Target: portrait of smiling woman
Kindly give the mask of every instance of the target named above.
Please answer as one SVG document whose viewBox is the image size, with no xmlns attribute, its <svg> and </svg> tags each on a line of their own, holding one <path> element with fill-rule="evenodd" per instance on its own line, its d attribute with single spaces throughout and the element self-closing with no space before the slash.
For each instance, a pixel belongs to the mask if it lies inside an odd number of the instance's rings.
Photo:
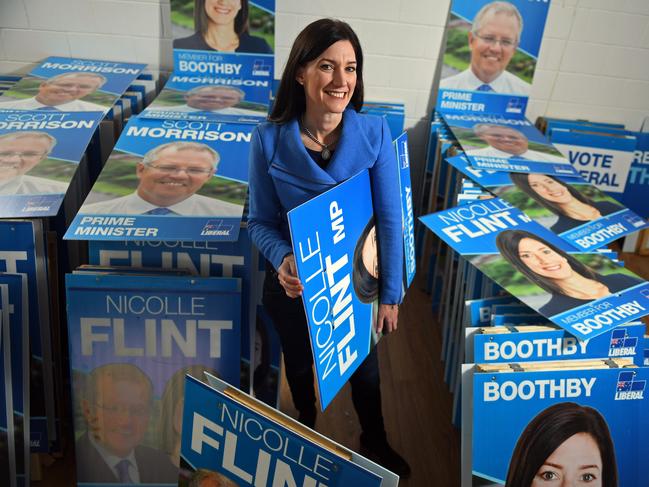
<svg viewBox="0 0 649 487">
<path fill-rule="evenodd" d="M 527 426 L 519 438 L 511 458 L 506 483 L 506 487 L 558 487 L 584 485 L 591 487 L 618 487 L 618 477 L 615 450 L 609 429 L 603 416 L 595 409 L 569 402 L 564 402 L 549 407 L 538 414 Z"/>
<path fill-rule="evenodd" d="M 639 278 L 619 273 L 604 275 L 600 274 L 561 249 L 529 232 L 520 230 L 505 230 L 497 236 L 496 243 L 502 257 L 510 263 L 514 269 L 522 274 L 531 282 L 550 294 L 551 298 L 547 303 L 540 307 L 538 311 L 545 316 L 552 316 L 562 312 L 585 304 L 596 299 L 602 298 L 642 282 Z"/>
<path fill-rule="evenodd" d="M 369 170 L 380 255 L 379 298 L 376 332 L 391 332 L 397 329 L 398 306 L 402 298 L 402 282 L 403 252 L 398 179 L 393 171 L 397 163 L 387 122 L 383 118 L 359 113 L 363 100 L 363 54 L 358 37 L 346 22 L 323 18 L 310 24 L 296 37 L 283 73 L 269 121 L 258 126 L 252 137 L 249 174 L 249 232 L 252 240 L 267 260 L 267 272 L 264 284 L 263 303 L 280 336 L 288 384 L 301 422 L 310 427 L 315 427 L 317 412 L 312 368 L 313 362 L 304 307 L 300 298 L 303 288 L 297 276 L 286 214 L 290 210 L 364 170 Z M 388 443 L 382 415 L 378 357 L 375 347 L 351 377 L 352 400 L 361 424 L 361 453 L 404 478 L 411 472 L 408 464 Z"/>
<path fill-rule="evenodd" d="M 230 52 L 243 52 L 267 54 L 272 54 L 272 49 L 265 40 L 260 37 L 254 36 L 249 33 L 249 5 L 248 0 L 195 0 L 194 7 L 194 21 L 195 33 L 191 36 L 173 40 L 173 49 L 182 49 Z"/>
<path fill-rule="evenodd" d="M 551 175 L 532 173 L 528 174 L 522 173 L 511 173 L 510 178 L 517 188 L 541 206 L 557 216 L 557 220 L 549 229 L 556 233 L 561 233 L 583 224 L 623 209 L 622 206 L 611 200 L 595 201 L 583 194 L 573 186 L 563 182 Z"/>
</svg>

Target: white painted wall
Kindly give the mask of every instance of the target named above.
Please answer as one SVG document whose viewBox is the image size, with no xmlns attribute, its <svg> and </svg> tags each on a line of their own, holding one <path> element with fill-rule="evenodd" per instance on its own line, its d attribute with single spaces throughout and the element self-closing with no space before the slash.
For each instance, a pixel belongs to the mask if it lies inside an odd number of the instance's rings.
<svg viewBox="0 0 649 487">
<path fill-rule="evenodd" d="M 625 123 L 630 129 L 638 129 L 643 117 L 649 114 L 649 0 L 552 0 L 549 17 L 527 116 L 533 120 L 539 115 L 579 118 Z M 413 156 L 423 156 L 428 118 L 434 99 L 435 76 L 450 0 L 277 0 L 276 70 L 281 70 L 294 37 L 309 22 L 326 15 L 347 20 L 359 34 L 366 57 L 365 75 L 367 100 L 400 100 L 406 104 L 406 125 L 410 130 Z M 73 56 L 148 63 L 151 69 L 169 70 L 171 66 L 171 42 L 168 0 L 0 0 L 0 73 L 24 73 L 48 55 Z"/>
</svg>

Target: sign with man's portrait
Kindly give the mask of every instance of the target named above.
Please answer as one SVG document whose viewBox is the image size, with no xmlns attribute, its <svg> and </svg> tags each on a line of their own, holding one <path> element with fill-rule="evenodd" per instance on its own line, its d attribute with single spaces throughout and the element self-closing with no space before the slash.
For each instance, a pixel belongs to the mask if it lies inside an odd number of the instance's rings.
<svg viewBox="0 0 649 487">
<path fill-rule="evenodd" d="M 56 57 L 49 57 L 0 97 L 0 110 L 39 111 L 54 113 L 61 112 L 93 112 L 106 113 L 129 86 L 139 75 L 145 67 L 145 64 L 122 63 L 105 61 Z"/>
<path fill-rule="evenodd" d="M 453 0 L 447 28 L 447 44 L 444 53 L 437 105 L 438 109 L 445 112 L 459 112 L 464 111 L 518 115 L 524 114 L 531 88 L 550 2 L 522 0 L 495 1 L 489 0 Z"/>
<path fill-rule="evenodd" d="M 174 240 L 189 241 L 218 240 L 237 240 L 247 192 L 248 168 L 248 147 L 254 126 L 247 124 L 230 124 L 211 122 L 195 122 L 172 120 L 151 120 L 136 118 L 129 122 L 91 191 L 67 232 L 66 238 L 88 240 Z"/>
</svg>

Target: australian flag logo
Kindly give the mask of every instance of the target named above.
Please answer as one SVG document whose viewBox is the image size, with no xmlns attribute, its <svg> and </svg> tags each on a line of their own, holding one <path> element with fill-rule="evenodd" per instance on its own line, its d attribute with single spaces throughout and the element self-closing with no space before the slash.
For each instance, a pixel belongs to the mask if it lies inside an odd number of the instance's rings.
<svg viewBox="0 0 649 487">
<path fill-rule="evenodd" d="M 638 337 L 629 337 L 626 328 L 618 328 L 612 331 L 609 350 L 609 356 L 612 357 L 631 356 L 636 354 L 636 349 L 638 341 Z"/>
<path fill-rule="evenodd" d="M 644 393 L 646 386 L 646 380 L 636 380 L 636 372 L 632 370 L 625 370 L 619 373 L 616 388 L 615 400 L 639 400 L 644 399 Z"/>
</svg>

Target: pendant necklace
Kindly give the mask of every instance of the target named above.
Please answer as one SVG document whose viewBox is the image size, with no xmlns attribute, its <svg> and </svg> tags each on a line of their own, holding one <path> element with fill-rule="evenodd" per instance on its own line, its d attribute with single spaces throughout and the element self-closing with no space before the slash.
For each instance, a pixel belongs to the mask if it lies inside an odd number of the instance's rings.
<svg viewBox="0 0 649 487">
<path fill-rule="evenodd" d="M 322 147 L 321 156 L 324 161 L 326 161 L 330 159 L 332 151 L 328 148 L 333 143 L 327 144 L 323 144 L 325 143 L 319 141 L 308 129 L 303 123 L 301 127 L 303 133 L 311 140 L 317 144 Z"/>
</svg>

